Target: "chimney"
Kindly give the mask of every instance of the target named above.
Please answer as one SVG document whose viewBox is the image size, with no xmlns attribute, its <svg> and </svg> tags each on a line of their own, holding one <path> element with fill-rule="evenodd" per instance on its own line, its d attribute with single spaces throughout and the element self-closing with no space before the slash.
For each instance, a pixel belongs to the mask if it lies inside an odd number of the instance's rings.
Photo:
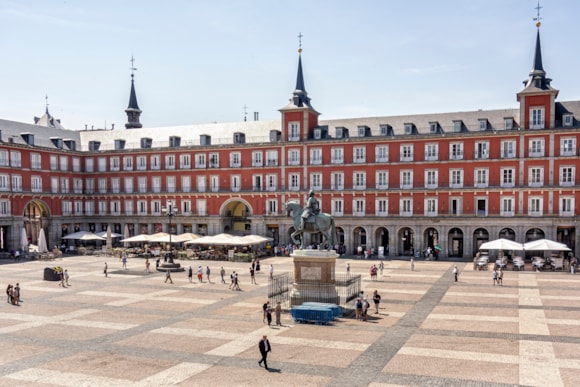
<svg viewBox="0 0 580 387">
<path fill-rule="evenodd" d="M 254 121 L 259 121 L 259 112 L 254 112 Z"/>
</svg>

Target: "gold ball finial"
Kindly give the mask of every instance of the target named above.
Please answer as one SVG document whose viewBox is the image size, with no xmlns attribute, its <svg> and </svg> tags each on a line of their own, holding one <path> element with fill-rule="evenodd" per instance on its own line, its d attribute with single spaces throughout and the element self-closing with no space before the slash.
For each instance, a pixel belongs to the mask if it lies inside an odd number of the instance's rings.
<svg viewBox="0 0 580 387">
<path fill-rule="evenodd" d="M 541 22 L 539 21 L 537 22 L 536 23 L 536 27 L 538 27 L 538 29 L 541 25 Z"/>
<path fill-rule="evenodd" d="M 302 52 L 302 48 L 299 48 L 298 51 L 300 54 Z"/>
</svg>

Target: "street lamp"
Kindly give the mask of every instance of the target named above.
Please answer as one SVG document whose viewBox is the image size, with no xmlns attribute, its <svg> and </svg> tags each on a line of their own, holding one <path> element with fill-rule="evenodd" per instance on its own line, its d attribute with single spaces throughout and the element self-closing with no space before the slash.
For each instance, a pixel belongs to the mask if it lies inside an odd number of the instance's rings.
<svg viewBox="0 0 580 387">
<path fill-rule="evenodd" d="M 170 250 L 168 254 L 166 254 L 166 261 L 169 263 L 174 263 L 173 258 L 172 247 L 171 243 L 172 235 L 171 231 L 172 221 L 172 217 L 177 214 L 177 210 L 176 210 L 174 201 L 172 200 L 167 200 L 166 202 L 166 206 L 162 209 L 168 217 L 169 219 L 168 231 L 169 237 L 169 248 Z"/>
</svg>

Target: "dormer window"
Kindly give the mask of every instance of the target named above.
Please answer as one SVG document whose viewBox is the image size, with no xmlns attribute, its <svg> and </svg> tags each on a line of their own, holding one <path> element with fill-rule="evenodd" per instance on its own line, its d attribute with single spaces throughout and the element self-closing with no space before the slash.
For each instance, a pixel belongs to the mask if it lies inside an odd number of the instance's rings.
<svg viewBox="0 0 580 387">
<path fill-rule="evenodd" d="M 71 139 L 66 139 L 65 138 L 64 143 L 68 148 L 69 149 L 74 151 L 75 149 L 76 151 L 76 141 Z"/>
<path fill-rule="evenodd" d="M 484 118 L 485 119 L 478 119 L 479 129 L 480 131 L 484 131 L 488 129 L 488 120 Z"/>
<path fill-rule="evenodd" d="M 359 126 L 358 129 L 358 137 L 370 137 L 370 128 L 367 126 Z"/>
<path fill-rule="evenodd" d="M 51 137 L 50 139 L 51 141 L 57 149 L 62 149 L 63 147 L 63 140 L 60 138 L 55 137 Z"/>
<path fill-rule="evenodd" d="M 240 132 L 236 132 L 235 134 L 234 132 L 234 144 L 244 144 L 245 142 L 245 134 Z"/>
<path fill-rule="evenodd" d="M 180 147 L 181 139 L 179 136 L 170 136 L 169 139 L 169 146 L 172 148 Z"/>
<path fill-rule="evenodd" d="M 438 132 L 439 124 L 438 122 L 430 122 L 429 125 L 429 133 L 434 134 L 436 134 Z"/>
<path fill-rule="evenodd" d="M 343 127 L 337 127 L 336 130 L 336 138 L 347 138 L 349 137 L 349 133 L 347 128 Z"/>
<path fill-rule="evenodd" d="M 300 139 L 300 123 L 298 122 L 290 122 L 288 125 L 288 141 L 299 141 Z"/>
<path fill-rule="evenodd" d="M 100 141 L 89 141 L 88 147 L 89 145 L 89 151 L 98 151 L 100 147 L 101 144 Z"/>
<path fill-rule="evenodd" d="M 390 125 L 380 125 L 380 135 L 383 136 L 388 136 L 392 135 L 392 126 Z"/>
<path fill-rule="evenodd" d="M 141 148 L 145 149 L 147 148 L 151 148 L 152 144 L 152 139 L 150 138 L 141 138 L 140 141 Z"/>
<path fill-rule="evenodd" d="M 414 124 L 410 123 L 405 123 L 404 126 L 404 131 L 406 135 L 411 135 L 413 132 L 413 128 Z"/>
<path fill-rule="evenodd" d="M 34 134 L 28 133 L 22 133 L 21 136 L 27 145 L 34 146 Z"/>
<path fill-rule="evenodd" d="M 513 117 L 508 117 L 504 118 L 504 126 L 505 130 L 512 130 L 514 125 L 514 121 Z"/>
<path fill-rule="evenodd" d="M 322 137 L 322 129 L 320 128 L 315 128 L 314 131 L 314 139 L 320 140 Z"/>
<path fill-rule="evenodd" d="M 453 121 L 453 130 L 455 133 L 459 133 L 462 132 L 463 128 L 463 121 L 461 120 L 455 120 L 457 121 Z"/>
<path fill-rule="evenodd" d="M 115 150 L 121 150 L 125 149 L 125 145 L 126 141 L 122 139 L 116 139 L 114 142 Z"/>
<path fill-rule="evenodd" d="M 573 126 L 573 115 L 571 114 L 564 114 L 563 117 L 563 126 L 565 127 L 569 127 Z"/>
</svg>

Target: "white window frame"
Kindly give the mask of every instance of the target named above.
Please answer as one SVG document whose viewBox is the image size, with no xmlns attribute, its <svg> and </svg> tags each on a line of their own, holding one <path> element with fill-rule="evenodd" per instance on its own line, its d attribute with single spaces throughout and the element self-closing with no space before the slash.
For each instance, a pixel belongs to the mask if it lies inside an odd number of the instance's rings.
<svg viewBox="0 0 580 387">
<path fill-rule="evenodd" d="M 400 205 L 399 210 L 399 216 L 405 217 L 409 217 L 413 216 L 413 200 L 412 198 L 404 197 L 406 198 L 401 198 L 399 204 Z"/>
<path fill-rule="evenodd" d="M 576 185 L 575 184 L 575 166 L 560 166 L 559 169 L 559 185 L 567 187 Z"/>
<path fill-rule="evenodd" d="M 528 215 L 531 216 L 537 217 L 538 216 L 542 216 L 543 214 L 543 198 L 538 196 L 530 196 L 528 199 Z"/>
<path fill-rule="evenodd" d="M 424 171 L 425 177 L 425 188 L 430 189 L 434 189 L 438 188 L 438 170 L 436 169 L 428 169 Z"/>
<path fill-rule="evenodd" d="M 438 144 L 436 143 L 427 143 L 429 144 L 425 144 L 425 161 L 437 161 L 439 157 L 438 156 L 439 153 L 438 148 Z"/>
<path fill-rule="evenodd" d="M 310 164 L 313 165 L 321 165 L 322 163 L 322 149 L 320 148 L 314 148 L 310 149 Z"/>
<path fill-rule="evenodd" d="M 413 171 L 411 170 L 401 170 L 400 173 L 400 189 L 412 189 L 413 187 Z"/>
<path fill-rule="evenodd" d="M 544 168 L 540 166 L 531 166 L 528 170 L 528 186 L 533 187 L 542 187 L 544 184 Z"/>
<path fill-rule="evenodd" d="M 300 122 L 298 121 L 292 121 L 288 123 L 288 141 L 299 141 L 300 139 Z"/>
<path fill-rule="evenodd" d="M 424 216 L 426 216 L 433 217 L 438 215 L 438 199 L 436 198 L 430 197 L 426 197 L 424 200 Z"/>
<path fill-rule="evenodd" d="M 354 147 L 353 152 L 353 163 L 357 163 L 358 164 L 362 163 L 366 163 L 366 147 L 362 146 L 358 147 Z"/>
<path fill-rule="evenodd" d="M 413 161 L 413 144 L 401 144 L 400 147 L 400 161 L 404 162 L 408 162 Z"/>
<path fill-rule="evenodd" d="M 543 157 L 545 152 L 544 139 L 542 138 L 531 138 L 529 141 L 529 157 Z"/>
<path fill-rule="evenodd" d="M 331 150 L 332 154 L 331 161 L 332 164 L 343 164 L 344 162 L 344 149 L 341 147 L 333 147 Z"/>
<path fill-rule="evenodd" d="M 515 197 L 511 196 L 502 196 L 500 199 L 500 216 L 506 216 L 511 217 L 515 216 Z"/>
<path fill-rule="evenodd" d="M 545 126 L 545 110 L 543 106 L 541 107 L 530 107 L 529 115 L 529 119 L 530 129 L 543 129 Z"/>
<path fill-rule="evenodd" d="M 464 180 L 464 173 L 463 169 L 450 169 L 449 172 L 449 187 L 452 188 L 463 188 Z"/>
<path fill-rule="evenodd" d="M 568 137 L 564 138 L 561 138 L 560 143 L 560 155 L 563 156 L 576 156 L 576 138 L 574 137 Z"/>
<path fill-rule="evenodd" d="M 344 200 L 342 199 L 331 199 L 331 215 L 336 216 L 344 216 Z"/>
<path fill-rule="evenodd" d="M 375 162 L 380 163 L 386 163 L 389 161 L 389 157 L 388 146 L 386 145 L 377 145 L 375 148 Z"/>
<path fill-rule="evenodd" d="M 344 190 L 344 173 L 342 172 L 332 172 L 331 175 L 331 190 Z"/>
<path fill-rule="evenodd" d="M 375 172 L 376 189 L 378 189 L 385 190 L 389 188 L 389 172 L 385 170 L 379 170 Z"/>
<path fill-rule="evenodd" d="M 388 204 L 388 199 L 386 198 L 376 198 L 375 201 L 375 215 L 378 216 L 387 216 L 389 215 Z"/>
<path fill-rule="evenodd" d="M 500 168 L 500 186 L 503 188 L 511 188 L 515 187 L 515 181 L 516 177 L 515 175 L 516 173 L 515 168 L 511 167 L 507 167 L 503 168 Z"/>
<path fill-rule="evenodd" d="M 366 214 L 366 210 L 365 206 L 366 200 L 363 198 L 358 198 L 354 197 L 352 203 L 352 215 L 355 216 L 360 217 L 364 217 Z"/>
</svg>

